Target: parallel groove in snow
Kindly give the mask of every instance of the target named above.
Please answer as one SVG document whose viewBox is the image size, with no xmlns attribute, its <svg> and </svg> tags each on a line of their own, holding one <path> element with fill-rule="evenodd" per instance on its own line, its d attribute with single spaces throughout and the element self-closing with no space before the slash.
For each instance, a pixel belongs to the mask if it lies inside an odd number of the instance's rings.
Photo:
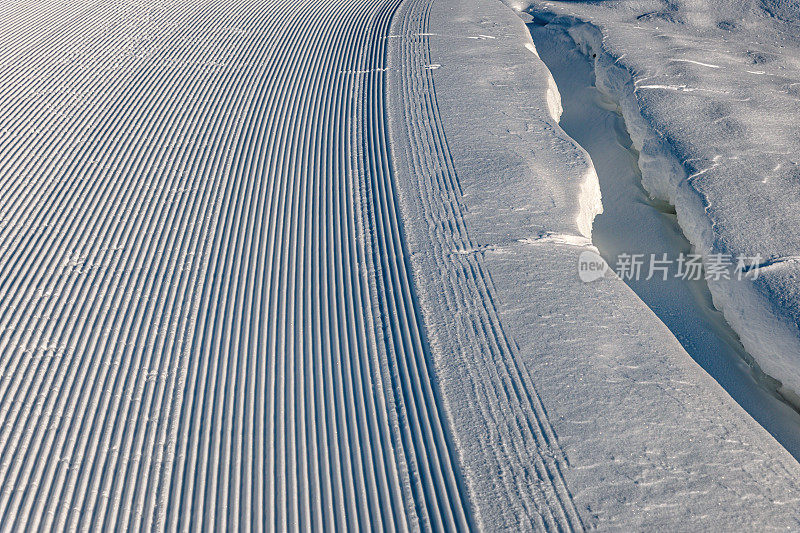
<svg viewBox="0 0 800 533">
<path fill-rule="evenodd" d="M 200 526 L 264 530 L 380 528 L 468 529 L 470 517 L 451 442 L 444 427 L 408 271 L 394 191 L 384 112 L 385 35 L 400 0 L 339 0 L 334 2 L 229 0 L 174 2 L 124 0 L 103 2 L 9 56 L 0 68 L 0 437 L 0 513 L 16 527 L 134 529 L 149 527 L 183 530 Z M 52 25 L 60 10 L 42 8 L 39 24 Z"/>
<path fill-rule="evenodd" d="M 507 526 L 554 530 L 584 529 L 561 472 L 566 460 L 530 377 L 520 359 L 516 343 L 506 335 L 494 304 L 493 287 L 483 264 L 482 254 L 470 239 L 463 216 L 462 193 L 454 163 L 448 147 L 437 103 L 429 44 L 428 21 L 431 3 L 425 0 L 409 0 L 402 8 L 398 57 L 401 103 L 404 107 L 404 133 L 394 145 L 405 149 L 409 175 L 416 177 L 418 183 L 413 189 L 428 229 L 427 237 L 433 245 L 432 256 L 441 275 L 440 284 L 433 287 L 434 298 L 441 299 L 444 310 L 457 329 L 455 353 L 446 357 L 463 357 L 460 366 L 468 373 L 470 382 L 462 387 L 478 396 L 472 400 L 483 426 L 477 433 L 493 436 L 498 442 L 481 442 L 481 461 L 499 472 L 494 482 L 502 485 L 495 489 L 515 515 Z"/>
</svg>

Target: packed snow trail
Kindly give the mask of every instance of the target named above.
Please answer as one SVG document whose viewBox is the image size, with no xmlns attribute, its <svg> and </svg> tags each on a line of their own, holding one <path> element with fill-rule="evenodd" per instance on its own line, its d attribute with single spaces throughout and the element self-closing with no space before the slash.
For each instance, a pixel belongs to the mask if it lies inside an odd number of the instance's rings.
<svg viewBox="0 0 800 533">
<path fill-rule="evenodd" d="M 389 64 L 391 133 L 398 175 L 409 176 L 401 182 L 400 195 L 409 215 L 406 229 L 414 243 L 417 261 L 427 255 L 419 280 L 423 309 L 436 320 L 446 317 L 449 328 L 434 328 L 438 353 L 459 368 L 458 384 L 448 397 L 456 405 L 468 390 L 474 394 L 468 407 L 449 405 L 454 424 L 480 433 L 483 439 L 460 439 L 463 460 L 472 470 L 489 471 L 496 492 L 472 485 L 478 524 L 491 530 L 504 528 L 528 530 L 566 531 L 584 528 L 562 473 L 567 463 L 527 368 L 521 364 L 517 346 L 505 331 L 494 303 L 496 297 L 480 247 L 470 237 L 464 218 L 463 194 L 438 107 L 434 76 L 439 65 L 431 59 L 429 17 L 434 2 L 427 0 L 409 0 L 402 5 L 392 30 L 394 38 Z M 429 255 L 419 249 L 430 249 Z"/>
<path fill-rule="evenodd" d="M 222 0 L 185 2 L 98 2 L 85 10 L 42 9 L 25 33 L 3 18 L 0 36 L 19 35 L 0 68 L 0 199 L 0 349 L 0 513 L 6 527 L 108 529 L 326 529 L 383 528 L 468 529 L 472 519 L 429 365 L 427 342 L 421 330 L 398 217 L 384 115 L 385 36 L 400 0 L 344 0 L 335 2 Z"/>
</svg>

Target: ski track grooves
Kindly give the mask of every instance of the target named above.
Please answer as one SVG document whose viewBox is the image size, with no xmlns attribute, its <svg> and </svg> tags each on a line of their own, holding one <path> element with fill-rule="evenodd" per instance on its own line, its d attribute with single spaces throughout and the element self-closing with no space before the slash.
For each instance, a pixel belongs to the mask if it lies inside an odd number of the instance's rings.
<svg viewBox="0 0 800 533">
<path fill-rule="evenodd" d="M 546 413 L 513 339 L 506 334 L 495 306 L 491 279 L 483 264 L 482 249 L 470 240 L 463 214 L 462 190 L 445 135 L 435 94 L 434 70 L 428 67 L 439 59 L 431 59 L 428 23 L 432 2 L 428 0 L 409 0 L 400 8 L 406 15 L 400 18 L 402 42 L 396 63 L 403 72 L 398 77 L 402 86 L 399 92 L 403 107 L 405 131 L 393 144 L 404 147 L 408 175 L 418 179 L 411 194 L 419 195 L 420 211 L 429 230 L 424 242 L 433 244 L 433 256 L 441 281 L 433 289 L 433 299 L 442 300 L 440 313 L 455 322 L 454 354 L 447 353 L 446 357 L 462 357 L 457 366 L 466 370 L 470 382 L 458 386 L 475 394 L 469 402 L 479 411 L 478 422 L 483 428 L 471 430 L 481 435 L 479 463 L 488 464 L 496 485 L 492 493 L 514 512 L 512 517 L 506 516 L 506 527 L 542 530 L 583 530 L 583 525 L 561 471 L 567 463 Z"/>
<path fill-rule="evenodd" d="M 430 366 L 429 353 L 413 291 L 395 196 L 384 105 L 385 36 L 401 0 L 288 1 L 221 0 L 177 2 L 120 0 L 98 2 L 63 21 L 57 9 L 41 9 L 25 44 L 3 54 L 0 74 L 0 512 L 6 528 L 223 530 L 398 529 L 467 530 L 473 523 Z"/>
</svg>

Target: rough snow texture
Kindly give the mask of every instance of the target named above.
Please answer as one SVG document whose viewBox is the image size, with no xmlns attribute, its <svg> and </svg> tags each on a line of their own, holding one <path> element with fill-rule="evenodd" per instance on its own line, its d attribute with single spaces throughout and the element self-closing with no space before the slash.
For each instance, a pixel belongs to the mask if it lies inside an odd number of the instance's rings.
<svg viewBox="0 0 800 533">
<path fill-rule="evenodd" d="M 710 288 L 716 304 L 764 372 L 782 382 L 785 396 L 795 401 L 800 390 L 800 58 L 800 2 L 767 0 L 736 1 L 698 0 L 657 1 L 628 0 L 616 2 L 533 2 L 531 11 L 550 20 L 553 12 L 569 17 L 553 22 L 571 26 L 570 34 L 588 53 L 596 55 L 597 85 L 619 100 L 634 143 L 640 151 L 644 185 L 650 193 L 675 205 L 682 228 L 696 249 L 705 255 L 713 253 L 752 256 L 760 255 L 763 259 L 760 277 L 754 282 L 710 281 Z"/>
<path fill-rule="evenodd" d="M 391 136 L 405 230 L 421 306 L 444 403 L 471 498 L 476 523 L 490 529 L 577 527 L 631 530 L 647 527 L 724 528 L 800 527 L 800 465 L 694 363 L 671 333 L 619 278 L 583 285 L 576 276 L 578 253 L 591 247 L 579 220 L 599 207 L 585 195 L 591 168 L 585 153 L 562 132 L 554 118 L 553 86 L 520 19 L 496 0 L 437 0 L 431 4 L 428 24 L 412 31 L 413 43 L 398 37 L 392 45 L 388 70 Z"/>
</svg>

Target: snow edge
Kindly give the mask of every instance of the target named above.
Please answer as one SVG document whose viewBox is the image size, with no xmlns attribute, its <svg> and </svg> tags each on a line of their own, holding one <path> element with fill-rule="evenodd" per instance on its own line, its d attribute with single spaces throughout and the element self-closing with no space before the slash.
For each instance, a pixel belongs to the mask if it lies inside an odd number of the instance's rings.
<svg viewBox="0 0 800 533">
<path fill-rule="evenodd" d="M 638 164 L 642 174 L 642 185 L 651 196 L 674 206 L 680 228 L 693 247 L 706 261 L 710 254 L 724 253 L 715 246 L 714 222 L 708 214 L 706 198 L 690 183 L 688 172 L 668 142 L 644 116 L 636 98 L 634 76 L 632 72 L 605 50 L 602 30 L 593 24 L 574 17 L 520 10 L 518 5 L 511 8 L 525 19 L 533 14 L 534 18 L 546 16 L 546 23 L 560 25 L 575 42 L 579 50 L 590 59 L 594 69 L 597 88 L 618 104 L 635 149 L 639 152 Z M 800 409 L 800 371 L 796 354 L 800 354 L 800 334 L 796 325 L 786 316 L 782 307 L 765 296 L 749 277 L 741 281 L 707 279 L 714 305 L 723 315 L 760 371 L 778 382 L 777 391 L 796 408 Z M 586 195 L 583 188 L 580 202 L 583 210 Z M 587 236 L 591 237 L 592 215 Z M 579 219 L 579 226 L 586 221 Z"/>
</svg>

